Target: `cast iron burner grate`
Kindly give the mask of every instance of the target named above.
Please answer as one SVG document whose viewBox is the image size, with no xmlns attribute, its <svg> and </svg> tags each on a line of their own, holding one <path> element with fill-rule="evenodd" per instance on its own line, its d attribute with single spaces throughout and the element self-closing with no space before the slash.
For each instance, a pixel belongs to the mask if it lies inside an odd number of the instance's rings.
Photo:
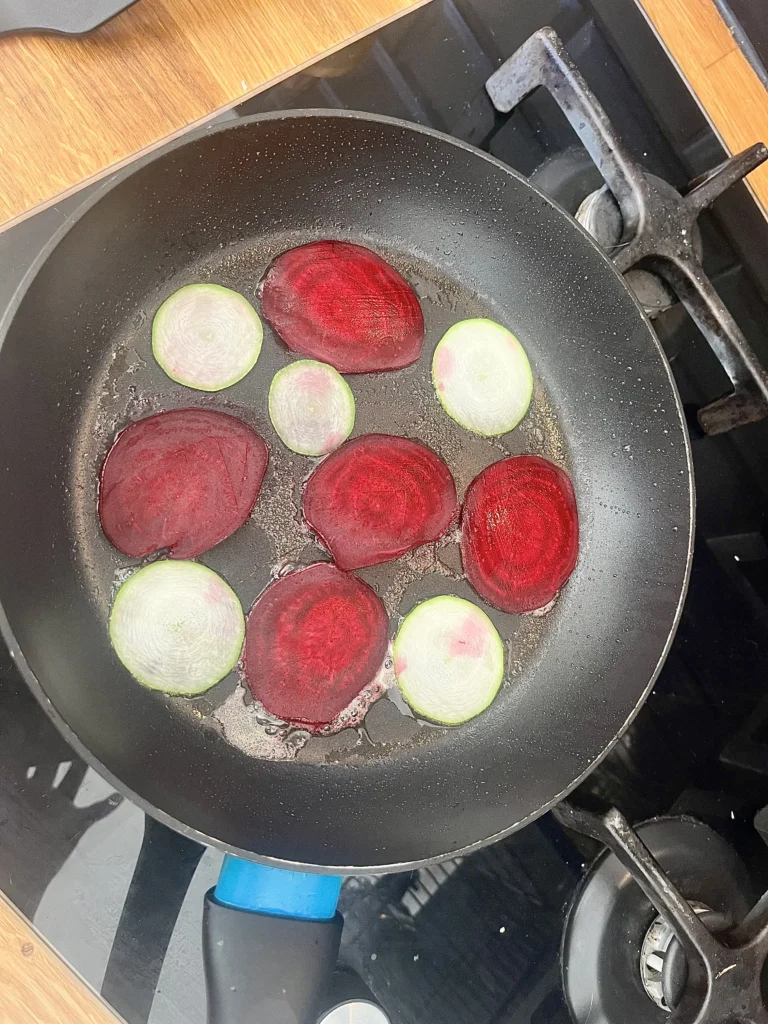
<svg viewBox="0 0 768 1024">
<path fill-rule="evenodd" d="M 698 234 L 696 223 L 699 214 L 732 185 L 746 176 L 768 158 L 768 149 L 761 142 L 728 160 L 703 177 L 692 181 L 684 196 L 668 183 L 649 173 L 631 157 L 600 104 L 552 28 L 544 27 L 533 34 L 487 81 L 486 88 L 497 111 L 508 114 L 537 87 L 544 86 L 558 103 L 605 180 L 607 189 L 597 196 L 605 220 L 610 222 L 612 213 L 618 226 L 617 237 L 605 248 L 622 274 L 636 267 L 656 273 L 675 292 L 706 339 L 733 385 L 730 392 L 698 411 L 699 424 L 706 434 L 718 434 L 768 417 L 768 375 L 704 271 L 697 252 Z"/>
<path fill-rule="evenodd" d="M 577 893 L 566 923 L 563 945 L 563 984 L 571 1012 L 577 1024 L 617 1024 L 628 1019 L 644 1024 L 768 1024 L 764 989 L 768 942 L 768 891 L 753 905 L 749 876 L 736 854 L 719 835 L 702 823 L 688 818 L 659 818 L 633 829 L 615 807 L 603 815 L 581 810 L 564 801 L 553 812 L 563 826 L 604 843 L 609 848 L 594 863 Z"/>
</svg>

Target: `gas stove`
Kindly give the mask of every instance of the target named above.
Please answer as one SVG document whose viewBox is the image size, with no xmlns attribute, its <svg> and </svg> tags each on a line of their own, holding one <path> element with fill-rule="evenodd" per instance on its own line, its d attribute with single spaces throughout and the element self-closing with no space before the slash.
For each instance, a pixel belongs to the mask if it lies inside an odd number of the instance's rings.
<svg viewBox="0 0 768 1024">
<path fill-rule="evenodd" d="M 700 965 L 703 945 L 717 993 L 757 992 L 764 910 L 743 921 L 768 882 L 768 734 L 768 548 L 765 537 L 768 482 L 768 428 L 764 366 L 768 366 L 768 225 L 738 178 L 766 155 L 757 147 L 723 167 L 724 151 L 633 0 L 433 0 L 432 4 L 269 90 L 225 117 L 284 108 L 356 108 L 407 118 L 476 144 L 531 178 L 584 224 L 618 263 L 649 315 L 672 364 L 690 424 L 698 499 L 698 522 L 691 584 L 678 634 L 654 691 L 621 741 L 567 803 L 494 847 L 413 873 L 346 879 L 340 905 L 345 921 L 339 968 L 329 1003 L 367 999 L 393 1024 L 546 1024 L 665 1021 L 675 1011 L 693 1021 L 707 977 Z M 203 895 L 217 879 L 221 856 L 147 818 L 82 763 L 49 723 L 3 653 L 0 657 L 0 888 L 129 1024 L 194 1024 L 206 1018 L 200 941 Z M 80 193 L 0 236 L 0 311 L 5 310 L 38 251 L 85 194 Z M 643 851 L 649 848 L 677 888 L 666 886 Z"/>
</svg>

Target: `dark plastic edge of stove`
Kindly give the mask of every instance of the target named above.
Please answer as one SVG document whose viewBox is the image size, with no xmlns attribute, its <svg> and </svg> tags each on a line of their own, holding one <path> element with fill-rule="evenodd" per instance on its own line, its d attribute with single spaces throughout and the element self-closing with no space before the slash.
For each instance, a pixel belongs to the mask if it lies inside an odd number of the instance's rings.
<svg viewBox="0 0 768 1024">
<path fill-rule="evenodd" d="M 728 0 L 713 0 L 716 7 L 727 27 L 750 65 L 762 83 L 765 89 L 768 90 L 768 71 L 759 53 L 742 24 L 738 16 L 733 10 Z"/>
</svg>

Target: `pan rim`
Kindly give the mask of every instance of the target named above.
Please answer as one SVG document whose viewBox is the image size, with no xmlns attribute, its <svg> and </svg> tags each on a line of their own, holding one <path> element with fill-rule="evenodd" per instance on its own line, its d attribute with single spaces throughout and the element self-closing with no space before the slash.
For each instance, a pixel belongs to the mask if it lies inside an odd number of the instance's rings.
<svg viewBox="0 0 768 1024">
<path fill-rule="evenodd" d="M 0 632 L 22 677 L 42 708 L 77 754 L 118 792 L 123 794 L 143 811 L 181 834 L 239 858 L 278 867 L 324 874 L 377 874 L 409 871 L 444 860 L 466 855 L 500 840 L 531 823 L 555 806 L 585 779 L 608 755 L 642 708 L 660 673 L 676 633 L 689 587 L 693 550 L 696 500 L 691 445 L 680 398 L 670 365 L 649 320 L 623 277 L 589 233 L 563 208 L 524 176 L 497 158 L 442 132 L 403 119 L 359 111 L 313 108 L 304 110 L 273 111 L 195 129 L 140 157 L 105 180 L 72 212 L 41 249 L 20 283 L 0 322 L 0 349 L 18 309 L 41 268 L 62 239 L 90 209 L 122 182 L 146 166 L 191 142 L 257 122 L 315 118 L 340 118 L 386 124 L 438 139 L 490 164 L 527 187 L 568 222 L 570 231 L 575 227 L 622 286 L 637 312 L 661 360 L 671 388 L 685 446 L 688 495 L 688 531 L 686 561 L 680 593 L 667 637 L 648 683 L 629 714 L 598 756 L 575 778 L 543 806 L 498 831 L 471 844 L 438 855 L 415 860 L 374 865 L 339 865 L 313 864 L 256 854 L 199 831 L 152 804 L 122 782 L 96 757 L 87 749 L 56 709 L 27 662 L 17 642 L 4 608 L 0 601 Z"/>
</svg>

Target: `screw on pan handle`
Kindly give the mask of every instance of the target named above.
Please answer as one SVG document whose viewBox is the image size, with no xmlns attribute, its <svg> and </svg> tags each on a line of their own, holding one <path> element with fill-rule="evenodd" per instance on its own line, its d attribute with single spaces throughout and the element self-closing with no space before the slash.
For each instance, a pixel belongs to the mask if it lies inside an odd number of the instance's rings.
<svg viewBox="0 0 768 1024">
<path fill-rule="evenodd" d="M 761 991 L 761 975 L 768 953 L 768 893 L 764 894 L 742 922 L 720 939 L 709 932 L 701 920 L 668 877 L 624 816 L 614 807 L 604 814 L 595 814 L 562 802 L 553 812 L 562 825 L 604 843 L 624 866 L 674 932 L 687 958 L 688 976 L 686 987 L 670 1019 L 671 1024 L 768 1024 L 768 1014 Z"/>
<path fill-rule="evenodd" d="M 622 238 L 612 257 L 621 274 L 642 261 L 643 267 L 659 274 L 678 295 L 732 382 L 732 391 L 699 411 L 699 423 L 706 434 L 717 434 L 768 416 L 768 375 L 706 275 L 695 251 L 695 223 L 698 215 L 729 187 L 743 178 L 768 158 L 768 149 L 761 142 L 736 155 L 691 186 L 685 196 L 648 172 L 630 156 L 603 108 L 567 52 L 562 41 L 551 27 L 539 29 L 487 80 L 486 89 L 497 111 L 508 113 L 538 87 L 544 86 L 558 103 L 602 175 L 620 208 L 623 224 Z"/>
</svg>

